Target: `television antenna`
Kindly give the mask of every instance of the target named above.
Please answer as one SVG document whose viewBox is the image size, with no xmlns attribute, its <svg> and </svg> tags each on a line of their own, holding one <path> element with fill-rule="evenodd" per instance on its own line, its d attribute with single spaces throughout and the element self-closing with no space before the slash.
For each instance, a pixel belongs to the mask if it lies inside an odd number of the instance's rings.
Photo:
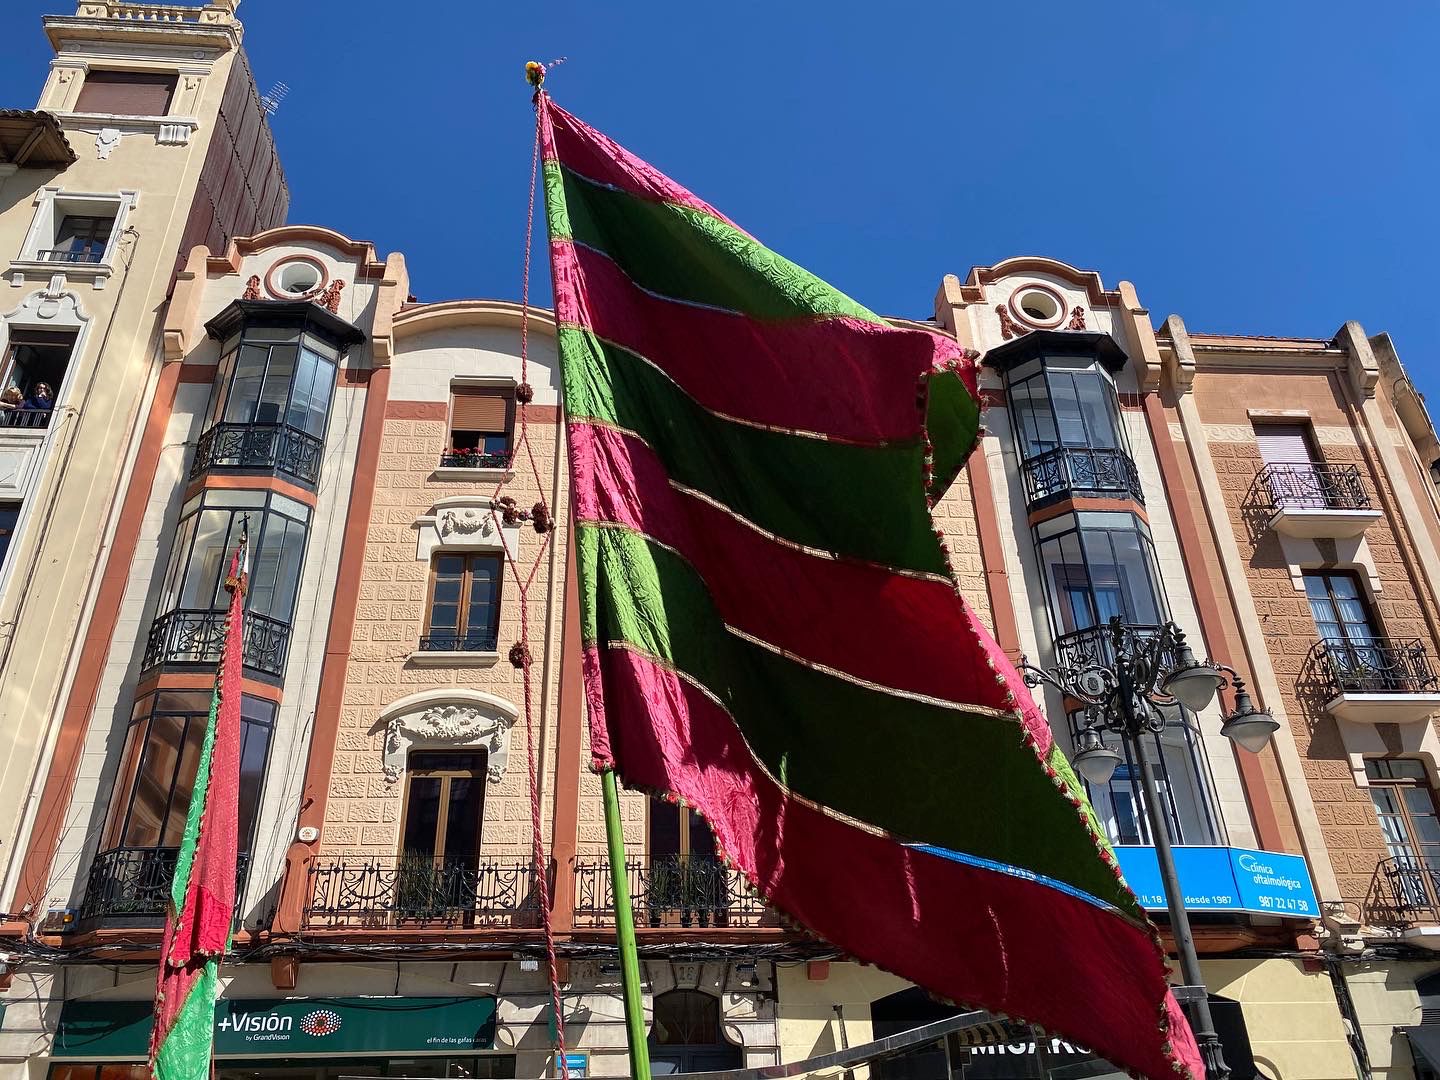
<svg viewBox="0 0 1440 1080">
<path fill-rule="evenodd" d="M 272 116 L 277 110 L 290 91 L 289 85 L 282 81 L 276 81 L 267 92 L 260 97 L 260 102 L 262 109 L 267 116 Z"/>
</svg>

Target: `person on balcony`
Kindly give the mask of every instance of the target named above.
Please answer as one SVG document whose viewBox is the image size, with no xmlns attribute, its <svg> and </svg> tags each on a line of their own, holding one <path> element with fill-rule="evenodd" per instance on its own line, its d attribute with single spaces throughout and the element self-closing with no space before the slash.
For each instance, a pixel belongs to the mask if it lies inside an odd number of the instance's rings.
<svg viewBox="0 0 1440 1080">
<path fill-rule="evenodd" d="M 30 394 L 24 400 L 22 407 L 27 410 L 49 412 L 54 408 L 54 395 L 53 388 L 47 383 L 42 381 L 35 384 Z"/>
</svg>

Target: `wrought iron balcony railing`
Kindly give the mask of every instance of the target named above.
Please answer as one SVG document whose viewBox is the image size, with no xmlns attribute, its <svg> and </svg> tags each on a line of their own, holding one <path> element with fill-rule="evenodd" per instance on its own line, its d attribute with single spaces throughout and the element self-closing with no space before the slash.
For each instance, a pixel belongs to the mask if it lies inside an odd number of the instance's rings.
<svg viewBox="0 0 1440 1080">
<path fill-rule="evenodd" d="M 313 485 L 318 481 L 323 451 L 323 442 L 314 436 L 284 424 L 218 423 L 200 436 L 190 471 L 192 481 L 212 469 L 271 470 L 288 475 L 307 485 Z"/>
<path fill-rule="evenodd" d="M 504 469 L 510 466 L 513 454 L 509 450 L 493 452 L 456 450 L 442 453 L 440 463 L 441 467 L 488 469 Z"/>
<path fill-rule="evenodd" d="M 1260 488 L 1268 497 L 1270 510 L 1303 509 L 1351 511 L 1372 509 L 1370 497 L 1357 466 L 1353 464 L 1296 463 L 1275 463 L 1264 466 L 1258 477 Z"/>
<path fill-rule="evenodd" d="M 67 248 L 57 249 L 43 249 L 38 252 L 38 261 L 49 262 L 79 264 L 99 264 L 102 260 L 104 251 L 103 247 L 74 249 Z"/>
<path fill-rule="evenodd" d="M 226 631 L 226 612 L 214 610 L 176 609 L 157 617 L 150 630 L 141 668 L 148 671 L 163 664 L 194 664 L 213 665 L 219 662 Z M 268 675 L 279 676 L 283 673 L 291 629 L 288 624 L 256 612 L 246 612 L 243 665 Z"/>
<path fill-rule="evenodd" d="M 1390 857 L 1380 861 L 1373 875 L 1364 910 L 1364 921 L 1377 926 L 1399 926 L 1440 923 L 1440 863 L 1417 855 Z"/>
<path fill-rule="evenodd" d="M 627 877 L 637 926 L 697 928 L 722 927 L 753 927 L 768 923 L 769 910 L 738 870 L 728 867 L 716 856 L 668 855 L 626 861 Z M 575 923 L 580 928 L 607 927 L 615 924 L 615 908 L 611 869 L 608 860 L 580 860 L 575 862 L 576 884 Z"/>
<path fill-rule="evenodd" d="M 305 926 L 312 928 L 450 927 L 467 928 L 524 928 L 540 926 L 539 889 L 533 863 L 528 857 L 491 858 L 357 855 L 317 856 L 308 863 Z"/>
<path fill-rule="evenodd" d="M 179 849 L 175 847 L 122 847 L 98 853 L 91 865 L 77 923 L 82 929 L 103 921 L 129 921 L 136 925 L 160 925 L 165 916 Z M 249 863 L 249 855 L 241 852 L 237 861 L 238 881 L 243 886 Z"/>
<path fill-rule="evenodd" d="M 6 409 L 0 409 L 0 427 L 16 429 L 42 429 L 47 428 L 53 410 L 15 407 Z"/>
<path fill-rule="evenodd" d="M 1319 641 L 1313 650 L 1325 688 L 1331 696 L 1347 693 L 1382 694 L 1413 694 L 1434 692 L 1440 684 L 1425 645 L 1418 640 L 1404 641 L 1376 638 L 1365 641 L 1354 641 L 1343 638 L 1324 638 Z"/>
<path fill-rule="evenodd" d="M 1058 637 L 1054 642 L 1058 666 L 1074 671 L 1097 666 L 1113 667 L 1116 659 L 1113 637 L 1108 625 L 1099 625 Z M 1126 624 L 1124 628 L 1127 644 L 1132 640 L 1149 641 L 1160 635 L 1162 627 L 1158 625 Z M 1161 664 L 1174 667 L 1178 660 L 1173 654 L 1162 658 Z"/>
<path fill-rule="evenodd" d="M 461 632 L 451 631 L 433 631 L 420 637 L 418 651 L 425 652 L 495 652 L 498 647 L 498 627 L 471 628 Z"/>
<path fill-rule="evenodd" d="M 1070 493 L 1085 495 L 1100 494 L 1127 496 L 1144 505 L 1144 497 L 1137 469 L 1129 455 L 1119 448 L 1061 447 L 1024 460 L 1022 467 L 1028 504 L 1033 504 L 1055 495 Z"/>
</svg>

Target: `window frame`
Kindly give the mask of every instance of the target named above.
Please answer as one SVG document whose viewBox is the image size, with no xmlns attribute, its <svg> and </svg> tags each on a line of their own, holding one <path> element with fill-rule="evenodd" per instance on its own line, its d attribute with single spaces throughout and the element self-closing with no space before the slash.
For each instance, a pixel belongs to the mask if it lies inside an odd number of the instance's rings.
<svg viewBox="0 0 1440 1080">
<path fill-rule="evenodd" d="M 483 851 L 489 756 L 488 749 L 484 746 L 453 750 L 416 750 L 407 756 L 405 782 L 397 841 L 398 858 L 427 857 L 438 867 L 451 858 L 480 860 Z M 477 784 L 480 795 L 475 834 L 475 853 L 455 856 L 445 850 L 450 814 L 452 809 L 451 796 L 452 781 L 457 778 L 470 780 Z M 440 813 L 435 824 L 434 849 L 427 855 L 407 852 L 405 844 L 413 804 L 412 792 L 415 779 L 431 779 L 438 777 L 441 781 L 439 801 Z M 480 756 L 480 765 L 470 768 L 427 766 L 424 762 L 426 758 L 471 757 Z"/>
<path fill-rule="evenodd" d="M 178 811 L 176 798 L 180 773 L 185 763 L 185 748 L 194 729 L 203 734 L 210 708 L 210 692 L 201 690 L 161 690 L 148 691 L 134 702 L 126 728 L 112 798 L 104 826 L 102 851 L 125 849 L 160 851 L 180 846 L 163 842 L 174 815 L 182 832 L 188 807 Z M 141 778 L 151 754 L 157 719 L 181 718 L 179 751 L 171 768 L 156 844 L 129 843 Z M 249 826 L 243 821 L 246 795 L 243 785 L 239 845 L 241 854 L 251 853 L 263 808 L 262 792 L 275 742 L 278 703 L 254 695 L 242 694 L 240 759 L 242 771 L 248 742 L 260 730 L 266 736 L 260 768 L 261 785 L 252 793 Z M 194 698 L 187 709 L 175 707 L 178 701 L 170 701 L 170 707 L 160 708 L 165 699 Z M 192 794 L 194 778 L 190 778 Z"/>
<path fill-rule="evenodd" d="M 516 384 L 511 380 L 496 381 L 492 380 L 473 381 L 464 379 L 459 379 L 451 381 L 447 402 L 446 425 L 446 454 L 454 456 L 489 454 L 505 456 L 505 464 L 494 468 L 508 468 L 513 460 L 515 445 L 515 429 L 517 414 Z M 457 398 L 472 394 L 497 397 L 505 402 L 505 418 L 502 432 L 485 432 L 478 429 L 462 429 L 468 431 L 475 430 L 482 438 L 474 451 L 457 448 L 455 418 Z M 488 434 L 503 435 L 506 443 L 504 451 L 486 451 L 477 447 L 483 446 L 483 436 Z"/>
<path fill-rule="evenodd" d="M 18 254 L 11 262 L 12 268 L 55 274 L 59 273 L 69 277 L 103 279 L 113 273 L 113 265 L 119 241 L 126 232 L 129 214 L 139 205 L 139 191 L 121 188 L 118 192 L 95 192 L 73 191 L 56 186 L 41 188 L 35 198 L 36 209 Z M 66 216 L 111 216 L 113 224 L 107 244 L 99 260 L 94 262 L 56 262 L 43 257 L 43 253 L 55 250 L 60 224 Z"/>
<path fill-rule="evenodd" d="M 223 341 L 210 400 L 207 406 L 207 431 L 221 424 L 251 427 L 276 426 L 323 442 L 327 435 L 339 384 L 339 371 L 347 349 L 302 318 L 267 319 L 259 315 L 245 321 L 238 331 Z M 299 375 L 307 351 L 316 357 L 316 369 L 310 382 L 311 398 L 323 367 L 328 364 L 330 377 L 324 419 L 317 433 L 290 423 L 290 414 L 295 409 Z M 241 369 L 239 359 L 247 347 L 267 350 L 248 419 L 227 419 Z M 256 418 L 265 398 L 265 390 L 276 356 L 276 348 L 295 348 L 293 368 L 285 380 L 285 393 L 276 421 L 261 421 Z M 294 338 L 284 339 L 283 333 L 294 331 Z"/>
<path fill-rule="evenodd" d="M 1331 569 L 1303 569 L 1302 580 L 1306 586 L 1305 593 L 1312 620 L 1316 628 L 1317 637 L 1323 641 L 1332 640 L 1332 635 L 1325 634 L 1321 629 L 1321 620 L 1316 617 L 1312 599 L 1309 595 L 1308 583 L 1312 580 L 1325 580 L 1326 599 L 1336 614 L 1335 624 L 1340 630 L 1339 638 L 1350 648 L 1371 648 L 1386 640 L 1384 629 L 1371 602 L 1362 575 L 1354 570 L 1341 568 Z M 1341 614 L 1340 604 L 1342 600 L 1358 602 L 1365 617 L 1365 624 L 1370 633 L 1369 640 L 1352 640 L 1347 627 L 1356 624 L 1345 620 Z M 1355 583 L 1356 597 L 1337 597 L 1331 581 L 1336 578 L 1344 578 Z"/>
<path fill-rule="evenodd" d="M 130 68 L 91 68 L 86 71 L 76 96 L 73 112 L 88 116 L 113 116 L 142 118 L 158 120 L 171 115 L 180 87 L 179 71 Z M 81 108 L 87 86 L 100 86 L 107 82 L 111 85 L 152 86 L 166 85 L 168 89 L 163 109 L 157 112 L 128 112 L 98 111 L 92 108 Z"/>
<path fill-rule="evenodd" d="M 223 584 L 228 565 L 226 552 L 232 550 L 241 533 L 243 515 L 252 514 L 250 536 L 251 587 L 245 595 L 245 610 L 291 627 L 298 601 L 314 510 L 303 503 L 277 492 L 255 489 L 205 488 L 182 505 L 160 589 L 161 602 L 157 611 L 156 621 L 175 611 L 223 611 L 228 605 L 228 597 L 223 594 Z M 289 597 L 286 617 L 274 614 L 275 603 L 268 604 L 269 611 L 254 608 L 255 598 L 261 593 L 255 584 L 272 518 L 285 520 L 288 526 L 298 525 L 304 533 L 296 563 L 294 589 Z M 197 541 L 201 514 L 217 510 L 228 510 L 230 515 L 225 534 L 225 541 L 212 584 L 210 607 L 201 607 L 182 604 Z M 247 497 L 261 499 L 255 504 L 227 501 Z M 292 510 L 296 507 L 306 510 L 303 518 Z M 187 532 L 190 521 L 196 522 L 196 527 Z"/>
<path fill-rule="evenodd" d="M 1047 612 L 1053 636 L 1057 638 L 1104 625 L 1103 618 L 1090 626 L 1068 625 L 1075 620 L 1075 612 L 1065 598 L 1075 589 L 1084 588 L 1091 608 L 1098 617 L 1097 576 L 1091 566 L 1113 571 L 1114 587 L 1120 594 L 1122 619 L 1138 625 L 1160 625 L 1170 620 L 1169 608 L 1152 535 L 1143 520 L 1132 511 L 1077 511 L 1040 522 L 1032 529 L 1037 560 L 1044 585 Z M 1137 537 L 1140 556 L 1149 580 L 1149 596 L 1156 613 L 1153 622 L 1143 622 L 1129 612 L 1144 584 L 1131 581 L 1130 564 L 1121 561 L 1112 536 L 1116 533 L 1132 533 Z M 1092 563 L 1091 545 L 1086 542 L 1086 534 L 1103 533 L 1113 561 L 1106 563 Z M 1083 571 L 1084 583 L 1052 581 L 1052 568 L 1065 570 L 1067 579 L 1077 571 Z M 1067 537 L 1072 537 L 1080 561 L 1072 561 L 1064 549 Z M 1051 560 L 1052 552 L 1060 558 Z"/>
<path fill-rule="evenodd" d="M 495 563 L 494 588 L 490 637 L 495 643 L 495 649 L 461 649 L 440 651 L 490 652 L 497 651 L 502 610 L 506 558 L 503 551 L 466 551 L 440 548 L 431 555 L 421 633 L 422 638 L 432 637 L 436 632 L 433 626 L 436 587 L 439 579 L 438 563 L 441 559 L 452 558 L 462 560 L 463 565 L 456 626 L 453 632 L 457 643 L 463 642 L 470 630 L 471 590 L 473 586 L 473 564 L 479 560 Z"/>
</svg>

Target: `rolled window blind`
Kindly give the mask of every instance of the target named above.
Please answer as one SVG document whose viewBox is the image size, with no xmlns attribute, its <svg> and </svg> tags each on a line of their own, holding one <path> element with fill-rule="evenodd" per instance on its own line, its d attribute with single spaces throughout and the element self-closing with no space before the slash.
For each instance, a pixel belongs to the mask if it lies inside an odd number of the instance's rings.
<svg viewBox="0 0 1440 1080">
<path fill-rule="evenodd" d="M 510 395 L 499 391 L 479 389 L 455 389 L 453 393 L 451 430 L 501 433 L 506 431 Z"/>
<path fill-rule="evenodd" d="M 1294 424 L 1276 424 L 1256 426 L 1256 435 L 1262 460 L 1265 464 L 1300 464 L 1312 462 L 1312 456 L 1304 425 Z"/>
<path fill-rule="evenodd" d="M 163 116 L 167 114 L 171 98 L 176 85 L 176 76 L 161 73 L 93 70 L 86 74 L 76 106 L 76 112 L 127 115 Z"/>
</svg>

